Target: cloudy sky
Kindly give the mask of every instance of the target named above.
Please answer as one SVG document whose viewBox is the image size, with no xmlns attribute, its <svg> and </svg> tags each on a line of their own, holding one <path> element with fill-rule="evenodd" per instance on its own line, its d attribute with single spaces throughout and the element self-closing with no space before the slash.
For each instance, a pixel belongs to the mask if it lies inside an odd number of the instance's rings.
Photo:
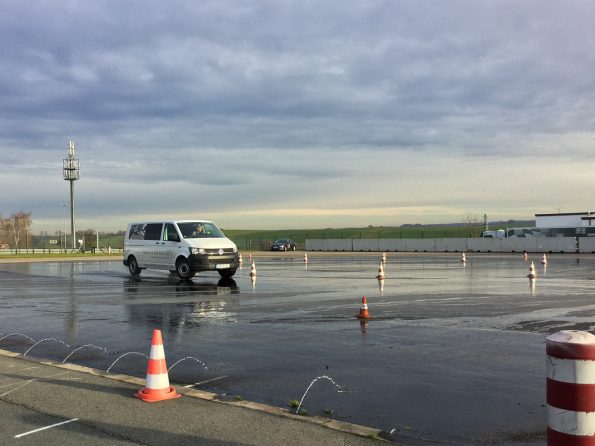
<svg viewBox="0 0 595 446">
<path fill-rule="evenodd" d="M 64 226 L 64 204 L 69 200 L 68 183 L 62 179 L 62 159 L 66 157 L 68 140 L 74 139 L 82 177 L 75 185 L 78 229 L 122 230 L 129 220 L 162 216 L 210 218 L 225 228 L 300 228 L 459 222 L 466 216 L 487 214 L 489 219 L 533 218 L 534 213 L 595 211 L 595 1 L 560 1 L 391 0 L 327 0 L 75 1 L 0 0 L 0 212 L 4 217 L 21 210 L 32 212 L 35 230 L 56 231 Z"/>
</svg>

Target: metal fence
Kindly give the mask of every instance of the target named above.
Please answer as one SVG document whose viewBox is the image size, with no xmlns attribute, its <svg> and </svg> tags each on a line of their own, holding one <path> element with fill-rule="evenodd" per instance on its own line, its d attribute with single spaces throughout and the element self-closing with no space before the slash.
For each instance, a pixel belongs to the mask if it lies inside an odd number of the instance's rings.
<svg viewBox="0 0 595 446">
<path fill-rule="evenodd" d="M 57 248 L 52 249 L 48 248 L 21 248 L 17 249 L 0 249 L 0 255 L 32 254 L 49 254 L 53 255 L 62 254 L 66 253 L 67 254 L 87 253 L 100 255 L 121 253 L 124 251 L 120 248 L 102 249 L 99 250 L 93 249 L 89 251 L 74 250 L 70 249 L 66 250 Z"/>
</svg>

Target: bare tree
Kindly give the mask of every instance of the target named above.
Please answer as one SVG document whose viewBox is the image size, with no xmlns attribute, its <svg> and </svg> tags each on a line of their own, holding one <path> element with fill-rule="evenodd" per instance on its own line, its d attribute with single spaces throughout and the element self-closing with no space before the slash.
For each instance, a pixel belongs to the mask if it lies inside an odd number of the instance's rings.
<svg viewBox="0 0 595 446">
<path fill-rule="evenodd" d="M 16 249 L 20 248 L 23 238 L 28 236 L 30 227 L 32 223 L 31 213 L 21 211 L 13 214 L 9 217 L 2 220 L 3 231 L 9 240 L 14 241 L 14 246 Z M 25 244 L 27 241 L 25 238 Z"/>
<path fill-rule="evenodd" d="M 81 236 L 84 241 L 83 245 L 85 249 L 86 250 L 94 248 L 96 248 L 96 243 L 97 231 L 93 229 L 85 229 L 87 230 L 79 231 L 76 235 Z"/>
<path fill-rule="evenodd" d="M 470 237 L 475 237 L 481 234 L 481 231 L 483 226 L 483 222 L 482 218 L 476 215 L 472 215 L 471 213 L 467 213 L 463 218 L 463 224 L 467 231 Z"/>
<path fill-rule="evenodd" d="M 7 235 L 7 230 L 5 224 L 5 220 L 3 219 L 1 213 L 0 216 L 0 245 L 6 245 L 8 240 Z"/>
</svg>

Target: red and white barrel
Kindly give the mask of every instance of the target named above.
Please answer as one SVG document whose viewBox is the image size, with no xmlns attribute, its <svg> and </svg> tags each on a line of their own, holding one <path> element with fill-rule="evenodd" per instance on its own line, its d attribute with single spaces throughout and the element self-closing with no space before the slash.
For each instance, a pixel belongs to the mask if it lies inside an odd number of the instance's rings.
<svg viewBox="0 0 595 446">
<path fill-rule="evenodd" d="M 595 446 L 595 335 L 584 331 L 565 330 L 546 337 L 547 369 L 548 436 L 547 446 Z"/>
</svg>

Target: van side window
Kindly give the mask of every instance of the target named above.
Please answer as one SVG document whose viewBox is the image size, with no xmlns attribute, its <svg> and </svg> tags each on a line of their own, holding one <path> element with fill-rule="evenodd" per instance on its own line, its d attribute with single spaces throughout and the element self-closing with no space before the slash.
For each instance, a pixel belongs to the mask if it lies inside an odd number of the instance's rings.
<svg viewBox="0 0 595 446">
<path fill-rule="evenodd" d="M 144 239 L 147 240 L 160 240 L 163 224 L 159 223 L 154 223 L 152 224 L 146 224 L 145 226 L 144 235 Z"/>
<path fill-rule="evenodd" d="M 144 240 L 145 232 L 145 226 L 147 225 L 141 224 L 134 224 L 133 226 L 132 224 L 129 233 L 129 239 L 132 240 Z"/>
<path fill-rule="evenodd" d="M 178 234 L 174 225 L 168 222 L 165 226 L 163 233 L 163 240 L 165 241 L 180 242 L 180 238 Z"/>
</svg>

